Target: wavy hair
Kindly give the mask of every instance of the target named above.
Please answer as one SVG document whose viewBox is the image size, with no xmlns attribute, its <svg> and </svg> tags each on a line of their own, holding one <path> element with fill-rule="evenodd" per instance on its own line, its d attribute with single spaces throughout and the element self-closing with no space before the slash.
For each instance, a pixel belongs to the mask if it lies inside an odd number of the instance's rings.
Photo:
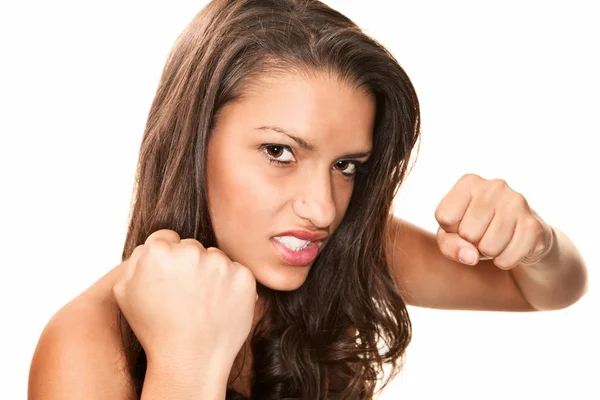
<svg viewBox="0 0 600 400">
<path fill-rule="evenodd" d="M 207 247 L 217 247 L 208 209 L 206 186 L 206 150 L 216 118 L 224 105 L 241 98 L 259 75 L 271 73 L 328 73 L 372 96 L 376 104 L 372 154 L 364 174 L 357 176 L 349 205 L 342 221 L 313 265 L 304 284 L 297 290 L 281 293 L 258 284 L 258 289 L 268 305 L 251 338 L 253 360 L 251 399 L 370 399 L 374 394 L 376 384 L 382 377 L 384 363 L 393 366 L 384 386 L 400 371 L 405 350 L 411 338 L 411 323 L 403 300 L 388 265 L 387 227 L 390 222 L 392 202 L 410 167 L 411 152 L 419 140 L 420 130 L 419 102 L 409 78 L 391 54 L 344 15 L 316 0 L 213 0 L 199 12 L 177 39 L 167 60 L 148 117 L 140 150 L 128 230 L 122 254 L 123 261 L 157 229 L 173 229 L 183 238 L 195 238 Z M 139 399 L 146 369 L 146 354 L 123 316 L 118 314 L 128 371 Z M 226 399 L 246 399 L 241 394 L 228 390 Z"/>
</svg>

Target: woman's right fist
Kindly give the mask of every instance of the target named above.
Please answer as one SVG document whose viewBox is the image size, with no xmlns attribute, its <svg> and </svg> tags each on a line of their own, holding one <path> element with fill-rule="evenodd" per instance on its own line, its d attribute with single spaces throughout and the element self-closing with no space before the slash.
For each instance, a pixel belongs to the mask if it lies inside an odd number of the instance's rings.
<svg viewBox="0 0 600 400">
<path fill-rule="evenodd" d="M 129 259 L 125 260 L 125 271 L 113 287 L 114 296 L 121 310 L 146 353 L 149 359 L 167 357 L 172 359 L 182 357 L 221 360 L 232 364 L 250 332 L 257 295 L 255 278 L 249 269 L 231 260 L 221 251 L 215 248 L 205 249 L 201 243 L 194 239 L 181 240 L 179 235 L 171 230 L 163 229 L 152 233 L 143 245 L 137 246 Z"/>
</svg>

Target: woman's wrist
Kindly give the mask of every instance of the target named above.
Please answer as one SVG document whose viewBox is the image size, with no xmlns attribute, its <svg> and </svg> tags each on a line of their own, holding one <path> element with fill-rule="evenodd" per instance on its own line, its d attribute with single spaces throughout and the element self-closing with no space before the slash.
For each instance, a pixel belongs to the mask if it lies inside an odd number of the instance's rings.
<svg viewBox="0 0 600 400">
<path fill-rule="evenodd" d="M 167 342 L 161 342 L 160 345 L 152 346 L 144 346 L 145 353 L 147 358 L 148 364 L 153 364 L 161 368 L 170 368 L 173 366 L 183 365 L 191 369 L 197 369 L 207 365 L 213 365 L 224 371 L 229 371 L 232 367 L 236 352 L 231 351 L 215 344 L 211 346 L 203 346 L 197 345 L 197 342 L 206 342 L 202 340 L 184 340 L 175 338 Z"/>
<path fill-rule="evenodd" d="M 142 393 L 142 400 L 149 400 L 167 398 L 222 400 L 225 398 L 227 383 L 231 367 L 227 362 L 219 361 L 209 357 L 203 360 L 199 357 L 192 357 L 185 355 L 178 357 L 171 355 L 170 356 L 156 357 L 149 358 L 146 371 L 144 389 Z"/>
</svg>

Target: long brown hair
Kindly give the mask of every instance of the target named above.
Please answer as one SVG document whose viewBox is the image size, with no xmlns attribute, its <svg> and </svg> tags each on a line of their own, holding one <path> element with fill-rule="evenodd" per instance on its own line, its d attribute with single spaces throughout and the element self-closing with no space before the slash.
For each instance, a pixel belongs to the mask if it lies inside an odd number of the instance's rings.
<svg viewBox="0 0 600 400">
<path fill-rule="evenodd" d="M 376 106 L 372 156 L 366 164 L 367 172 L 357 176 L 352 196 L 344 218 L 313 265 L 305 283 L 295 291 L 277 292 L 259 284 L 259 291 L 269 305 L 259 324 L 269 328 L 255 331 L 251 344 L 254 357 L 252 399 L 276 399 L 371 398 L 385 362 L 392 364 L 389 380 L 399 371 L 405 350 L 411 338 L 411 325 L 404 302 L 389 270 L 385 231 L 390 221 L 392 201 L 408 171 L 411 153 L 418 141 L 420 132 L 419 104 L 411 82 L 394 57 L 381 45 L 366 35 L 347 17 L 316 0 L 214 0 L 200 11 L 178 38 L 166 63 L 148 118 L 140 151 L 130 222 L 122 256 L 123 261 L 154 231 L 165 228 L 178 232 L 182 238 L 195 238 L 207 247 L 216 245 L 207 203 L 206 184 L 206 149 L 218 113 L 226 103 L 239 99 L 260 74 L 290 72 L 308 74 L 317 71 L 327 72 L 373 96 Z M 141 394 L 146 367 L 145 353 L 121 313 L 119 317 L 127 364 L 138 398 Z M 228 390 L 228 399 L 245 398 Z"/>
</svg>

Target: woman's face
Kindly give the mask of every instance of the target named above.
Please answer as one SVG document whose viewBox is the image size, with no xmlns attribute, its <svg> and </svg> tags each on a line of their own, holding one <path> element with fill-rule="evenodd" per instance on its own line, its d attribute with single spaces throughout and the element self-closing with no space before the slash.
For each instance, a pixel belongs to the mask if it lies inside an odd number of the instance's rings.
<svg viewBox="0 0 600 400">
<path fill-rule="evenodd" d="M 309 78 L 291 75 L 263 77 L 243 98 L 224 107 L 216 123 L 208 148 L 208 197 L 211 219 L 219 248 L 233 260 L 249 268 L 260 283 L 275 290 L 294 290 L 302 285 L 314 260 L 343 218 L 352 193 L 357 164 L 365 162 L 372 147 L 372 133 L 375 115 L 375 103 L 371 96 L 324 74 Z"/>
</svg>

